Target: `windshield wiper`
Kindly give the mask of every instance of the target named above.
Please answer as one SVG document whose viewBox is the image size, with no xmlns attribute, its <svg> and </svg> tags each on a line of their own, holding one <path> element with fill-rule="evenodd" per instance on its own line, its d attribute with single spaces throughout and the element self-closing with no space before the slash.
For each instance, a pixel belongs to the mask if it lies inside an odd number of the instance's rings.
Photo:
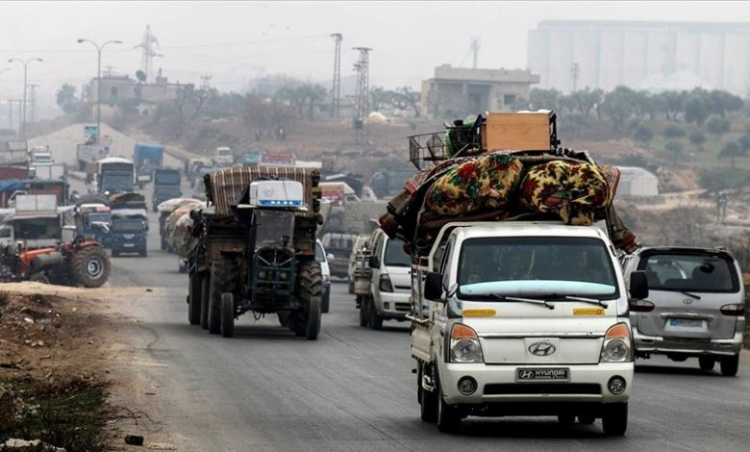
<svg viewBox="0 0 750 452">
<path fill-rule="evenodd" d="M 594 304 L 606 308 L 608 307 L 608 303 L 604 300 L 589 298 L 567 295 L 551 294 L 550 297 L 561 298 L 567 300 L 585 302 L 583 303 Z"/>
<path fill-rule="evenodd" d="M 697 300 L 701 300 L 701 296 L 698 295 L 693 293 L 681 290 L 679 291 L 684 294 Z"/>
<path fill-rule="evenodd" d="M 496 294 L 492 294 L 493 296 L 502 300 L 520 302 L 543 306 L 551 310 L 555 308 L 554 304 L 547 300 L 538 298 L 526 298 L 507 296 Z"/>
</svg>

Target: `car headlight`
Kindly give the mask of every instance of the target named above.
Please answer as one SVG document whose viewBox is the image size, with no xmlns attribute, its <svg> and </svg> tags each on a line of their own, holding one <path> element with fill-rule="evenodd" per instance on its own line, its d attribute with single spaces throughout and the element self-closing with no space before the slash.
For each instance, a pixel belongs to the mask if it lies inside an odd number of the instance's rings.
<svg viewBox="0 0 750 452">
<path fill-rule="evenodd" d="M 393 292 L 393 288 L 392 284 L 388 275 L 382 275 L 381 274 L 380 279 L 379 287 L 382 292 Z"/>
<path fill-rule="evenodd" d="M 279 274 L 279 279 L 284 281 L 288 280 L 289 276 L 289 273 L 285 271 L 280 271 Z"/>
<path fill-rule="evenodd" d="M 629 362 L 633 360 L 633 349 L 630 328 L 624 323 L 619 323 L 609 328 L 605 336 L 601 351 L 600 362 L 604 363 L 609 362 Z"/>
<path fill-rule="evenodd" d="M 258 278 L 261 279 L 266 279 L 267 275 L 267 272 L 265 271 L 259 271 L 258 274 Z"/>
<path fill-rule="evenodd" d="M 451 330 L 449 352 L 450 350 L 450 362 L 459 363 L 484 363 L 482 349 L 477 334 L 472 328 L 462 324 L 456 323 Z"/>
</svg>

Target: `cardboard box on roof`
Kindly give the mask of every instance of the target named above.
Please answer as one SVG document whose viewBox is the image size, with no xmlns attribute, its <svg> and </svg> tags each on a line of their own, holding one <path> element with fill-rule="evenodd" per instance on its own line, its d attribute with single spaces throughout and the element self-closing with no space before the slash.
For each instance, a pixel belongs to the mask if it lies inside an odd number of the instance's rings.
<svg viewBox="0 0 750 452">
<path fill-rule="evenodd" d="M 481 129 L 482 143 L 482 148 L 486 150 L 548 150 L 552 148 L 551 137 L 551 114 L 547 112 L 530 112 L 528 113 L 489 113 Z"/>
</svg>

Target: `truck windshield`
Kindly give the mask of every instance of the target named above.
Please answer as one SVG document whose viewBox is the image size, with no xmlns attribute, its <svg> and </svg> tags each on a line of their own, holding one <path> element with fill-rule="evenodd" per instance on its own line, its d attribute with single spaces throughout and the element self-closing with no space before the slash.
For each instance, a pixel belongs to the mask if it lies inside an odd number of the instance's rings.
<svg viewBox="0 0 750 452">
<path fill-rule="evenodd" d="M 180 173 L 156 173 L 156 184 L 173 185 L 178 185 L 180 182 Z"/>
<path fill-rule="evenodd" d="M 732 260 L 728 257 L 714 255 L 706 253 L 682 254 L 651 254 L 639 261 L 639 270 L 646 270 L 650 290 L 704 292 L 719 292 L 730 293 L 739 291 L 739 279 Z"/>
<path fill-rule="evenodd" d="M 385 266 L 408 267 L 411 265 L 410 256 L 403 250 L 403 241 L 397 238 L 387 240 L 387 243 L 383 262 Z"/>
<path fill-rule="evenodd" d="M 618 295 L 617 281 L 613 265 L 606 247 L 602 241 L 592 238 L 548 237 L 494 237 L 488 238 L 467 239 L 463 244 L 460 255 L 458 272 L 459 296 L 464 299 L 498 300 L 500 296 L 555 297 L 575 296 L 611 299 Z"/>
<path fill-rule="evenodd" d="M 106 189 L 110 187 L 116 188 L 120 188 L 124 189 L 128 188 L 132 189 L 134 185 L 133 178 L 131 175 L 122 175 L 114 174 L 108 175 L 104 174 L 102 180 L 102 188 Z"/>
<path fill-rule="evenodd" d="M 119 218 L 112 221 L 112 230 L 118 232 L 137 232 L 145 230 L 145 224 L 144 220 L 136 218 Z"/>
</svg>

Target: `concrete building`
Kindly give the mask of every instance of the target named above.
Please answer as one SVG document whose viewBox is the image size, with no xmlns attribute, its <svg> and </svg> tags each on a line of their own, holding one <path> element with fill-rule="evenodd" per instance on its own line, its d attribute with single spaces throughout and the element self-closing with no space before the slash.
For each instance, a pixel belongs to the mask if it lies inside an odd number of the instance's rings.
<svg viewBox="0 0 750 452">
<path fill-rule="evenodd" d="M 657 92 L 672 89 L 680 90 L 701 87 L 707 89 L 722 89 L 743 97 L 750 95 L 750 23 L 653 22 L 613 21 L 561 21 L 554 20 L 540 22 L 535 30 L 530 30 L 527 50 L 528 66 L 532 73 L 540 75 L 539 88 L 553 88 L 569 93 L 575 89 L 598 88 L 609 91 L 620 85 Z"/>
<path fill-rule="evenodd" d="M 435 77 L 422 82 L 422 96 L 421 100 L 422 110 L 429 118 L 457 118 L 472 114 L 477 114 L 487 111 L 509 111 L 514 103 L 520 98 L 528 99 L 531 85 L 539 82 L 539 76 L 532 74 L 529 70 L 483 69 L 453 68 L 449 64 L 435 68 Z"/>
<path fill-rule="evenodd" d="M 91 85 L 91 102 L 95 104 L 97 100 L 100 92 L 103 105 L 117 105 L 124 102 L 135 101 L 146 104 L 158 104 L 170 100 L 176 99 L 180 90 L 189 86 L 177 83 L 170 83 L 167 78 L 160 75 L 155 78 L 155 83 L 144 84 L 136 81 L 128 76 L 105 76 L 100 79 L 93 79 Z M 101 84 L 101 91 L 99 91 L 99 84 Z"/>
<path fill-rule="evenodd" d="M 652 173 L 640 167 L 626 167 L 620 166 L 621 176 L 617 191 L 617 196 L 650 197 L 659 195 L 658 182 L 658 178 Z"/>
</svg>

